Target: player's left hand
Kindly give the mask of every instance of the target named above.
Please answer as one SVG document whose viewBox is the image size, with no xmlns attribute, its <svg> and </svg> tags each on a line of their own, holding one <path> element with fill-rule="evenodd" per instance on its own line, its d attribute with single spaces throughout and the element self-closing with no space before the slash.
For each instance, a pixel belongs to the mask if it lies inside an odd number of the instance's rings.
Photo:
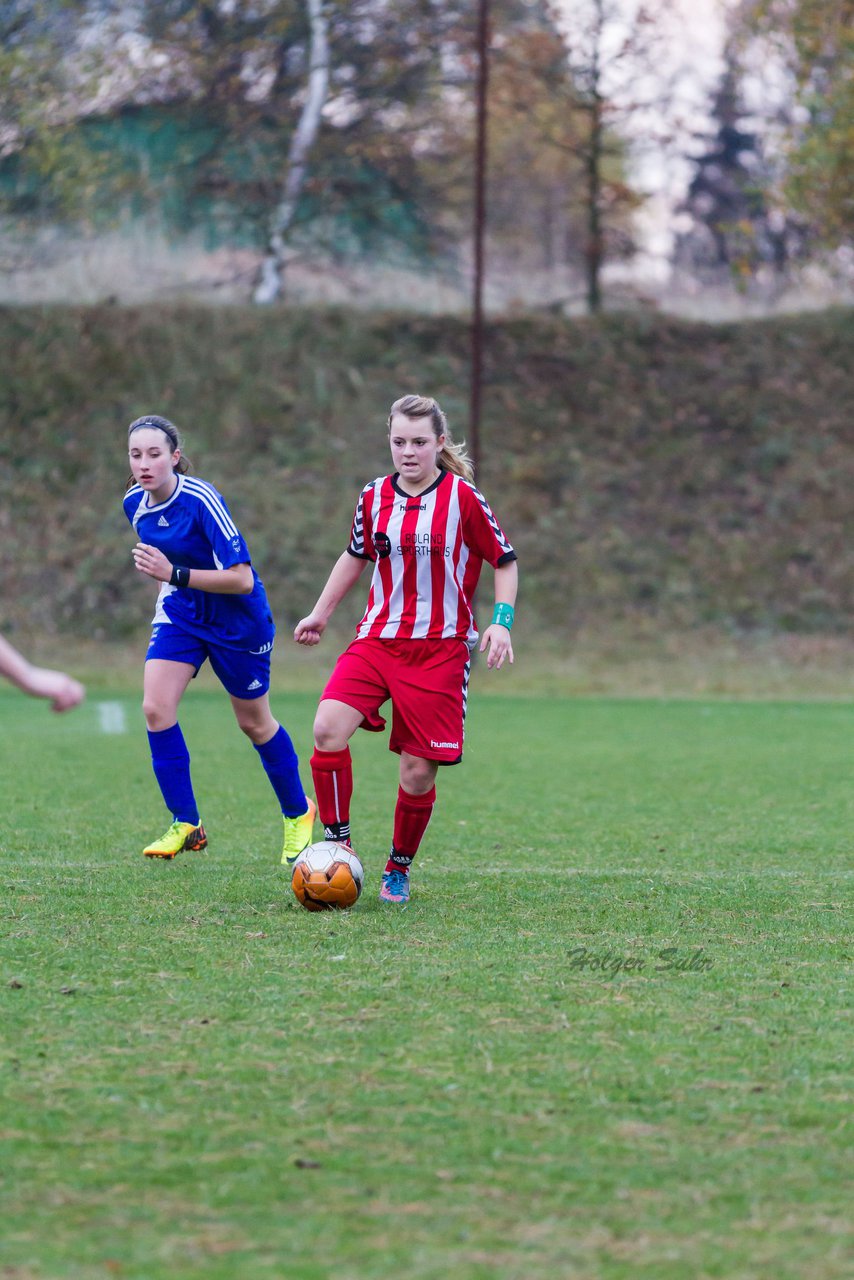
<svg viewBox="0 0 854 1280">
<path fill-rule="evenodd" d="M 132 553 L 136 569 L 143 574 L 162 582 L 168 582 L 171 577 L 173 566 L 164 554 L 156 548 L 148 544 L 138 543 L 134 548 Z"/>
<path fill-rule="evenodd" d="M 484 631 L 480 647 L 480 653 L 488 650 L 487 667 L 500 669 L 506 658 L 513 665 L 514 657 L 510 631 L 501 624 L 493 623 Z"/>
</svg>

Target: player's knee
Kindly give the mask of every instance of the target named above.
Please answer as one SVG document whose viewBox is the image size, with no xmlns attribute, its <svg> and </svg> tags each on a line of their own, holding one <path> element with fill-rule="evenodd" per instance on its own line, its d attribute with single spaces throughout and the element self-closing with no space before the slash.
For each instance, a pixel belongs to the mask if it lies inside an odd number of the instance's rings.
<svg viewBox="0 0 854 1280">
<path fill-rule="evenodd" d="M 258 737 L 258 726 L 254 721 L 238 714 L 237 719 L 238 727 L 250 740 L 255 741 Z"/>
<path fill-rule="evenodd" d="M 268 712 L 264 712 L 250 708 L 242 708 L 236 712 L 236 717 L 239 728 L 253 743 L 260 744 L 270 739 L 276 731 L 278 727 L 277 723 Z"/>
<path fill-rule="evenodd" d="M 147 729 L 152 732 L 159 732 L 170 727 L 175 723 L 176 715 L 174 706 L 165 703 L 155 697 L 147 696 L 143 700 L 142 709 Z"/>
<path fill-rule="evenodd" d="M 334 751 L 343 749 L 347 741 L 347 737 L 333 715 L 322 707 L 318 710 L 313 727 L 314 741 L 316 748 L 322 751 Z"/>
<path fill-rule="evenodd" d="M 434 762 L 412 756 L 402 756 L 400 767 L 400 782 L 404 790 L 414 794 L 423 794 L 429 791 L 434 784 L 436 769 Z"/>
</svg>

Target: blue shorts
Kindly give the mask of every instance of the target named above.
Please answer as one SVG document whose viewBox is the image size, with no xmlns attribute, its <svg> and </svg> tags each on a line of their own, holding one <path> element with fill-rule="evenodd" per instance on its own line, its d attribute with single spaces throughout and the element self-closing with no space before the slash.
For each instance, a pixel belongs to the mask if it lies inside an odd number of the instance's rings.
<svg viewBox="0 0 854 1280">
<path fill-rule="evenodd" d="M 269 692 L 272 643 L 261 653 L 237 650 L 218 645 L 190 634 L 173 623 L 154 625 L 145 660 L 156 659 L 187 663 L 194 667 L 196 675 L 206 660 L 210 660 L 212 669 L 228 693 L 234 697 L 247 700 L 258 698 Z"/>
</svg>

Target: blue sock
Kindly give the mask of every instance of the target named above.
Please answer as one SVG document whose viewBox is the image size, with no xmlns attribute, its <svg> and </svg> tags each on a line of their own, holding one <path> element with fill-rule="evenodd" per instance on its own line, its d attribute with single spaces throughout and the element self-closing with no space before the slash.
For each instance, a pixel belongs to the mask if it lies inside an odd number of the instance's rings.
<svg viewBox="0 0 854 1280">
<path fill-rule="evenodd" d="M 264 745 L 253 744 L 261 759 L 264 768 L 279 801 L 283 814 L 288 817 L 299 817 L 306 813 L 309 804 L 299 774 L 298 759 L 290 738 L 281 725 L 278 730 Z"/>
<path fill-rule="evenodd" d="M 190 756 L 180 727 L 178 723 L 163 731 L 148 731 L 153 769 L 167 808 L 171 811 L 175 820 L 198 825 L 199 813 L 193 790 L 190 773 Z"/>
</svg>

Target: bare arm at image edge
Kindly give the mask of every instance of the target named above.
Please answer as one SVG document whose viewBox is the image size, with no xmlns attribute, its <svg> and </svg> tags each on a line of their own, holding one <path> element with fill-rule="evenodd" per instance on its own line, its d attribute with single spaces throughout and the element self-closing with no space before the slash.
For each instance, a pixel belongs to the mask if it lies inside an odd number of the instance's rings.
<svg viewBox="0 0 854 1280">
<path fill-rule="evenodd" d="M 80 683 L 65 673 L 36 666 L 30 662 L 6 640 L 0 637 L 0 675 L 27 694 L 49 700 L 54 711 L 62 712 L 77 706 L 85 697 L 85 689 Z"/>
</svg>

